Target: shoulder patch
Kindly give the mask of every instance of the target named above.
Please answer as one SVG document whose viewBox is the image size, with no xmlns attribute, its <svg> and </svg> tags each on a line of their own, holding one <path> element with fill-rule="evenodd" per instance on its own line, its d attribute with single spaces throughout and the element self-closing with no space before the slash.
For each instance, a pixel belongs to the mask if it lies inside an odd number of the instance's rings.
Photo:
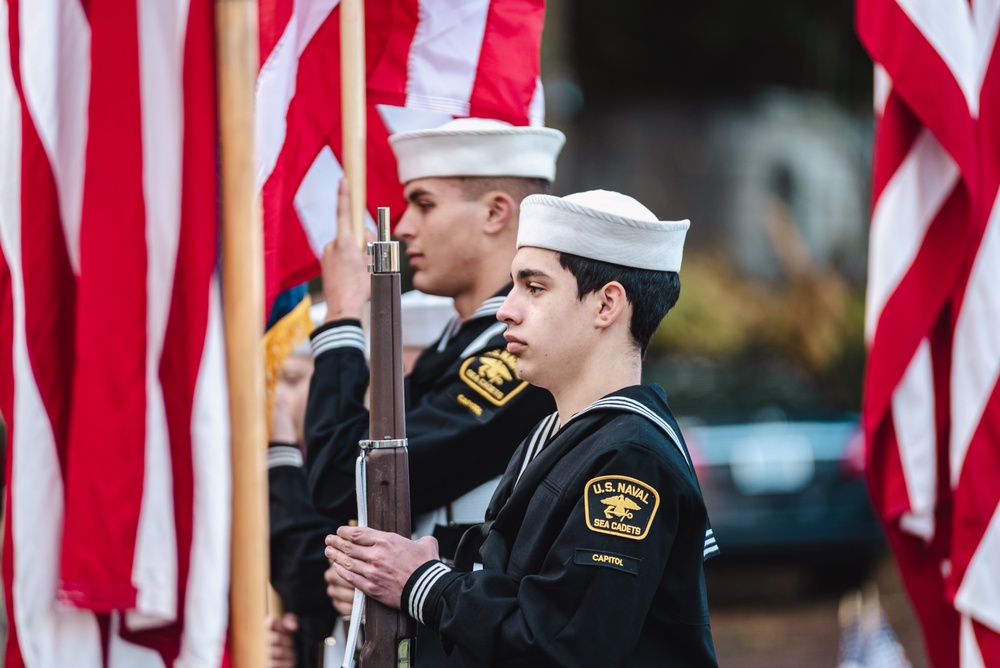
<svg viewBox="0 0 1000 668">
<path fill-rule="evenodd" d="M 639 540 L 646 537 L 660 502 L 658 492 L 650 486 L 636 479 L 623 476 L 600 476 L 587 482 L 585 488 L 585 507 L 587 527 L 592 531 Z"/>
<path fill-rule="evenodd" d="M 521 380 L 516 371 L 516 358 L 505 350 L 492 350 L 466 359 L 462 365 L 459 374 L 462 381 L 493 405 L 502 406 L 527 386 L 527 381 Z"/>
</svg>

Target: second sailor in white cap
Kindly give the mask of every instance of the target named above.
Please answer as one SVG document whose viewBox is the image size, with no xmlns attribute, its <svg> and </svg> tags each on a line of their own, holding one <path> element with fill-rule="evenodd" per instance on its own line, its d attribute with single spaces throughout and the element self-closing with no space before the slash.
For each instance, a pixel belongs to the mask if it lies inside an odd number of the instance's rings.
<svg viewBox="0 0 1000 668">
<path fill-rule="evenodd" d="M 539 127 L 516 127 L 497 121 L 462 118 L 435 129 L 395 133 L 389 140 L 397 159 L 407 207 L 394 232 L 405 244 L 416 290 L 453 299 L 457 317 L 439 325 L 439 336 L 416 362 L 405 387 L 410 483 L 414 525 L 438 537 L 444 558 L 449 560 L 466 525 L 481 520 L 486 504 L 515 447 L 541 417 L 555 409 L 549 392 L 526 384 L 517 374 L 515 358 L 508 353 L 496 312 L 510 289 L 510 264 L 515 252 L 521 201 L 525 196 L 549 192 L 564 137 L 558 130 Z M 327 320 L 311 337 L 315 364 L 306 422 L 310 485 L 318 509 L 339 524 L 355 518 L 354 463 L 358 441 L 368 437 L 368 414 L 362 403 L 369 377 L 359 320 L 368 297 L 367 257 L 358 251 L 345 225 L 340 238 L 327 247 L 324 259 L 324 294 L 329 308 Z M 422 639 L 418 643 L 421 661 L 434 648 Z M 341 189 L 341 206 L 345 206 L 346 190 Z"/>
</svg>

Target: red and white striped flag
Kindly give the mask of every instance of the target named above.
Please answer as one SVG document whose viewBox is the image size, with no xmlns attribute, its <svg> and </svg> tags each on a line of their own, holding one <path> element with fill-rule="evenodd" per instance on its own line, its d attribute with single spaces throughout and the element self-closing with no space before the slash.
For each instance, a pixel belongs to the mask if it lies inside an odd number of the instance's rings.
<svg viewBox="0 0 1000 668">
<path fill-rule="evenodd" d="M 1000 152 L 1000 52 L 997 48 L 1000 0 L 856 0 L 857 33 L 876 64 L 876 129 L 866 338 L 870 348 L 865 390 L 864 411 L 871 493 L 884 520 L 904 580 L 923 627 L 926 644 L 933 666 L 1000 666 L 1000 395 L 997 384 L 1000 373 Z"/>
<path fill-rule="evenodd" d="M 404 207 L 395 161 L 386 137 L 395 131 L 436 127 L 457 117 L 497 118 L 516 125 L 543 124 L 544 105 L 540 82 L 540 47 L 544 15 L 544 0 L 368 0 L 365 4 L 368 87 L 367 156 L 368 211 L 388 205 L 397 220 Z M 318 275 L 322 247 L 335 237 L 337 184 L 341 175 L 341 86 L 338 0 L 261 0 L 260 7 L 261 67 L 257 82 L 256 105 L 257 186 L 262 189 L 265 232 L 265 276 L 268 307 L 278 292 Z"/>
<path fill-rule="evenodd" d="M 217 278 L 217 187 L 214 23 L 212 0 L 0 0 L 0 293 L 0 410 L 10 426 L 3 570 L 10 633 L 5 666 L 220 666 L 228 623 L 230 504 L 228 412 Z"/>
</svg>

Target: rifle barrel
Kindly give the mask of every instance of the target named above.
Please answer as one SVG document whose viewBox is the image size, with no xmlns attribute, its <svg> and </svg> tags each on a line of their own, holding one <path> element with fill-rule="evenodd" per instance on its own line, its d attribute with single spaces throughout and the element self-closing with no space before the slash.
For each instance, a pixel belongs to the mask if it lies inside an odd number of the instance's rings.
<svg viewBox="0 0 1000 668">
<path fill-rule="evenodd" d="M 378 241 L 372 244 L 371 290 L 371 401 L 369 439 L 366 443 L 366 470 L 368 517 L 369 526 L 384 531 L 391 531 L 406 537 L 412 535 L 408 467 L 405 434 L 400 296 L 401 290 L 398 243 L 389 241 L 388 208 L 379 208 Z M 410 666 L 410 642 L 415 635 L 415 621 L 406 614 L 368 598 L 365 613 L 365 641 L 361 656 L 361 668 L 382 668 Z"/>
</svg>

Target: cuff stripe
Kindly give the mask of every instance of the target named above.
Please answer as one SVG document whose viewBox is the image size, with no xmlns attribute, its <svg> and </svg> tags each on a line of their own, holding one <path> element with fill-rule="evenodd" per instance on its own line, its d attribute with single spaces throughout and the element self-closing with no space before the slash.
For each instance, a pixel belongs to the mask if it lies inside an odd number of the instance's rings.
<svg viewBox="0 0 1000 668">
<path fill-rule="evenodd" d="M 338 326 L 320 333 L 311 340 L 312 353 L 314 358 L 329 350 L 337 348 L 355 348 L 364 353 L 365 349 L 364 336 L 360 327 L 353 325 Z"/>
<path fill-rule="evenodd" d="M 304 466 L 304 460 L 301 452 L 297 447 L 289 446 L 273 446 L 268 448 L 267 453 L 267 468 L 270 469 L 281 466 L 287 466 L 300 467 Z"/>
<path fill-rule="evenodd" d="M 421 623 L 425 623 L 423 616 L 423 607 L 426 601 L 428 595 L 434 584 L 443 576 L 452 570 L 440 562 L 429 567 L 418 579 L 413 588 L 408 605 L 410 615 Z"/>
<path fill-rule="evenodd" d="M 705 538 L 703 554 L 703 559 L 707 559 L 709 557 L 719 553 L 719 548 L 715 537 L 713 529 L 709 528 L 705 533 L 706 538 Z"/>
</svg>

